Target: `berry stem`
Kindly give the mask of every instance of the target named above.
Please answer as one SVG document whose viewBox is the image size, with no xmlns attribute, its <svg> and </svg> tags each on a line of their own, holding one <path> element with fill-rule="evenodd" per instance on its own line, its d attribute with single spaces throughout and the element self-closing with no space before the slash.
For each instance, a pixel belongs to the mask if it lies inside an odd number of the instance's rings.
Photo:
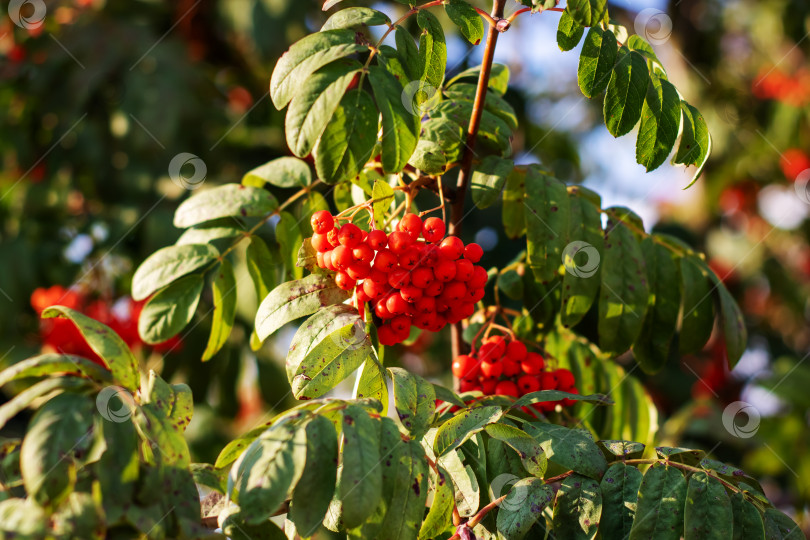
<svg viewBox="0 0 810 540">
<path fill-rule="evenodd" d="M 464 205 L 467 187 L 471 173 L 474 149 L 484 107 L 497 40 L 500 32 L 495 25 L 489 25 L 482 64 L 477 86 L 473 108 L 467 131 L 466 145 L 463 154 L 451 211 L 451 220 L 449 230 L 450 235 L 459 236 L 461 232 L 461 224 L 464 213 Z M 460 355 L 463 348 L 462 329 L 460 323 L 454 323 L 451 328 L 452 356 L 456 357 Z M 491 16 L 493 20 L 502 19 L 506 0 L 494 0 Z"/>
</svg>

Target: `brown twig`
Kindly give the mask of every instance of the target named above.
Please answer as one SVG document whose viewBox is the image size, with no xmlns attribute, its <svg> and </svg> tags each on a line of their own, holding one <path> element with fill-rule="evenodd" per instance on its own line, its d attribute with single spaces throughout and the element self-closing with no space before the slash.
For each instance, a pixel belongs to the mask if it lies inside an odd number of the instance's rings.
<svg viewBox="0 0 810 540">
<path fill-rule="evenodd" d="M 449 230 L 450 235 L 460 235 L 463 215 L 465 198 L 471 172 L 476 140 L 484 107 L 498 35 L 500 32 L 496 25 L 490 25 L 488 30 L 483 58 L 472 112 L 467 131 L 466 145 L 463 154 L 451 211 L 451 220 Z M 451 328 L 452 353 L 454 357 L 460 355 L 463 347 L 462 331 L 460 323 L 454 323 Z M 491 17 L 494 21 L 502 18 L 506 0 L 494 0 Z"/>
</svg>

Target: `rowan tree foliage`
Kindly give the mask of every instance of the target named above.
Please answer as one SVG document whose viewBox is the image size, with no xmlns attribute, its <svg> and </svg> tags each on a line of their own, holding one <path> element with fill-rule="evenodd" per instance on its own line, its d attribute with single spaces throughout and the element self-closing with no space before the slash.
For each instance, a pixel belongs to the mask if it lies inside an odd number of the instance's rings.
<svg viewBox="0 0 810 540">
<path fill-rule="evenodd" d="M 647 233 L 640 218 L 627 207 L 603 207 L 598 193 L 557 180 L 544 165 L 515 165 L 509 141 L 518 119 L 503 95 L 509 86 L 509 69 L 492 61 L 499 36 L 531 11 L 559 18 L 558 48 L 568 52 L 583 40 L 577 79 L 583 95 L 602 104 L 606 129 L 616 138 L 636 131 L 636 160 L 650 171 L 664 164 L 694 166 L 696 182 L 712 148 L 708 128 L 700 112 L 683 99 L 650 45 L 610 18 L 605 0 L 536 1 L 503 19 L 505 0 L 496 0 L 489 14 L 461 0 L 437 0 L 409 7 L 398 21 L 367 7 L 337 8 L 320 30 L 295 42 L 276 64 L 269 86 L 272 103 L 286 112 L 285 133 L 292 156 L 276 159 L 246 173 L 242 182 L 194 192 L 176 211 L 173 224 L 184 231 L 177 242 L 150 255 L 133 274 L 132 297 L 144 303 L 138 330 L 145 344 L 161 344 L 191 325 L 203 293 L 212 297 L 211 332 L 201 361 L 216 362 L 234 327 L 237 289 L 251 286 L 260 302 L 250 343 L 254 349 L 289 325 L 297 327 L 287 353 L 286 374 L 297 405 L 231 441 L 213 463 L 192 463 L 183 433 L 194 411 L 188 386 L 168 383 L 152 370 L 146 375 L 125 342 L 106 326 L 66 306 L 43 310 L 43 318 L 62 317 L 75 324 L 95 358 L 46 353 L 0 372 L 0 385 L 33 381 L 0 409 L 0 427 L 28 406 L 37 410 L 22 439 L 2 445 L 0 528 L 8 537 L 289 538 L 329 537 L 382 538 L 802 538 L 795 522 L 772 506 L 757 480 L 699 450 L 653 446 L 658 415 L 646 391 L 613 359 L 630 351 L 639 369 L 653 374 L 674 358 L 703 349 L 716 323 L 722 329 L 729 366 L 735 366 L 746 346 L 746 332 L 740 308 L 702 255 L 672 236 Z M 458 377 L 452 390 L 386 361 L 396 345 L 447 327 L 452 334 L 452 349 L 442 358 Z M 525 245 L 511 260 L 486 269 L 480 245 L 462 240 L 465 215 L 500 204 L 504 232 Z M 482 64 L 446 81 L 446 36 L 435 13 L 443 11 L 471 43 L 484 47 Z M 331 389 L 356 373 L 352 398 L 329 397 Z M 244 259 L 250 283 L 240 279 L 233 267 Z"/>
</svg>

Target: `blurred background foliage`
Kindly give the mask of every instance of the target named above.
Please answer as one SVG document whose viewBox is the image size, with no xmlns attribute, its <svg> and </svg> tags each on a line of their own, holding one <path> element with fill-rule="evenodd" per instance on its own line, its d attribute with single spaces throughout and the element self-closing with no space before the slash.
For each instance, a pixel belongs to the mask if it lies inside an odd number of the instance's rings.
<svg viewBox="0 0 810 540">
<path fill-rule="evenodd" d="M 610 1 L 612 17 L 652 42 L 678 89 L 704 113 L 713 137 L 714 153 L 701 180 L 687 191 L 688 172 L 665 167 L 649 175 L 634 160 L 633 136 L 613 141 L 601 124 L 600 113 L 576 89 L 577 52 L 559 53 L 554 37 L 559 14 L 524 15 L 500 39 L 495 61 L 509 65 L 513 83 L 505 98 L 517 109 L 521 126 L 512 143 L 519 163 L 543 162 L 569 183 L 583 183 L 601 192 L 605 205 L 627 204 L 643 217 L 648 228 L 675 234 L 702 251 L 744 308 L 750 337 L 747 353 L 732 373 L 725 367 L 723 346 L 713 339 L 701 353 L 670 362 L 661 374 L 642 378 L 660 410 L 658 444 L 700 446 L 762 478 L 770 498 L 785 508 L 793 507 L 800 521 L 810 500 L 810 304 L 810 63 L 810 5 L 804 0 L 658 0 L 643 3 L 668 15 L 651 17 L 630 0 Z M 288 153 L 283 137 L 283 117 L 267 99 L 267 86 L 275 61 L 291 42 L 319 28 L 327 16 L 315 0 L 49 0 L 43 27 L 26 31 L 7 17 L 8 0 L 4 0 L 0 29 L 0 337 L 0 362 L 8 365 L 54 345 L 52 328 L 40 327 L 34 306 L 45 300 L 65 303 L 74 293 L 104 317 L 130 329 L 139 307 L 127 299 L 132 270 L 149 254 L 180 236 L 171 224 L 172 213 L 189 188 L 170 179 L 167 166 L 175 155 L 188 151 L 204 160 L 207 185 L 235 181 L 255 166 Z M 283 369 L 286 334 L 254 353 L 247 344 L 257 298 L 240 290 L 241 332 L 235 332 L 228 347 L 210 362 L 200 363 L 211 318 L 203 317 L 178 342 L 153 349 L 139 348 L 145 365 L 191 384 L 197 404 L 189 433 L 196 461 L 212 460 L 224 442 L 268 412 L 291 405 Z M 519 247 L 503 236 L 497 209 L 473 213 L 465 223 L 465 240 L 479 242 L 487 250 L 483 265 L 512 259 Z M 449 350 L 423 338 L 399 353 L 399 361 L 413 371 L 436 378 L 448 377 Z M 721 412 L 738 399 L 753 404 L 762 417 L 757 434 L 749 438 L 734 437 L 722 428 Z M 482 50 L 468 46 L 448 23 L 448 65 L 455 73 L 478 63 Z M 405 9 L 401 4 L 372 5 L 392 15 Z"/>
</svg>

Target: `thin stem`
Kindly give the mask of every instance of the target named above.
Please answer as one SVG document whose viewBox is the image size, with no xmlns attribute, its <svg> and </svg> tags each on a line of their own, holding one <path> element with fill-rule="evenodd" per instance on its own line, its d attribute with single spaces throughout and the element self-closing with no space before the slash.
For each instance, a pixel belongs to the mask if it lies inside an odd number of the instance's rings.
<svg viewBox="0 0 810 540">
<path fill-rule="evenodd" d="M 491 26 L 495 26 L 497 25 L 497 21 L 489 14 L 485 11 L 477 7 L 473 7 L 478 13 L 478 14 L 486 20 Z"/>
<path fill-rule="evenodd" d="M 465 197 L 471 171 L 475 145 L 485 102 L 497 40 L 500 32 L 496 25 L 491 25 L 488 30 L 484 53 L 472 112 L 467 131 L 466 143 L 462 159 L 451 211 L 451 221 L 448 234 L 458 236 L 461 232 L 461 222 L 463 217 Z M 454 358 L 460 354 L 463 348 L 462 332 L 460 323 L 454 323 L 451 328 L 452 353 Z M 493 8 L 491 15 L 492 19 L 502 19 L 506 0 L 494 0 Z"/>
<path fill-rule="evenodd" d="M 523 8 L 514 12 L 511 16 L 506 19 L 510 24 L 520 15 L 524 13 L 532 11 L 533 8 Z M 559 8 L 553 7 L 555 8 L 542 9 L 537 12 L 541 13 L 545 11 L 550 11 L 563 12 L 566 8 Z"/>
</svg>

